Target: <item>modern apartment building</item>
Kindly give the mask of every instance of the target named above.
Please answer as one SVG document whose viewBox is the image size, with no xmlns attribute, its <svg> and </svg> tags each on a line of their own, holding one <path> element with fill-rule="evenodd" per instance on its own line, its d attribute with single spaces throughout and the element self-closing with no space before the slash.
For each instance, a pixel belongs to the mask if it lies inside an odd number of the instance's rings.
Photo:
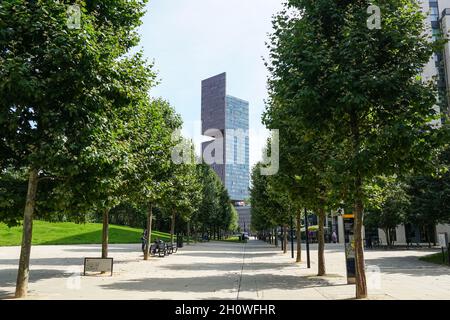
<svg viewBox="0 0 450 320">
<path fill-rule="evenodd" d="M 449 114 L 450 98 L 449 100 L 450 84 L 450 43 L 446 43 L 443 52 L 436 52 L 424 68 L 422 74 L 424 79 L 428 80 L 434 78 L 436 79 L 439 92 L 439 105 L 436 106 L 436 111 L 440 111 Z M 427 14 L 426 31 L 434 40 L 443 36 L 449 39 L 450 29 L 450 0 L 421 0 L 421 5 L 424 13 Z M 430 239 L 427 239 L 427 233 L 412 224 L 402 225 L 397 226 L 394 236 L 395 243 L 400 244 L 406 244 L 408 240 L 414 243 L 423 243 L 429 240 L 432 242 L 437 241 L 437 234 L 446 232 L 450 236 L 450 225 L 446 224 L 442 224 L 436 225 L 434 230 L 431 231 Z M 383 230 L 378 230 L 378 235 L 382 243 L 386 243 L 386 236 Z M 440 121 L 437 121 L 436 125 L 440 125 Z"/>
<path fill-rule="evenodd" d="M 215 139 L 202 144 L 202 153 L 205 155 L 211 153 L 215 159 L 214 163 L 209 163 L 221 179 L 229 193 L 232 200 L 236 202 L 241 202 L 249 197 L 249 103 L 246 101 L 227 94 L 226 85 L 226 72 L 202 81 L 201 119 L 202 121 L 202 134 Z M 216 148 L 210 148 L 213 143 Z"/>
<path fill-rule="evenodd" d="M 444 46 L 443 52 L 436 52 L 422 70 L 422 75 L 425 80 L 436 79 L 439 92 L 439 102 L 436 106 L 436 111 L 450 114 L 450 42 Z M 420 0 L 423 12 L 427 15 L 426 28 L 425 32 L 434 40 L 443 36 L 450 40 L 450 0 Z M 434 230 L 422 230 L 416 226 L 409 224 L 402 224 L 397 226 L 393 237 L 396 244 L 418 243 L 435 242 L 439 233 L 446 233 L 450 236 L 450 224 L 439 224 L 435 226 Z M 338 243 L 344 243 L 344 224 L 342 216 L 335 211 L 327 216 L 325 225 L 328 232 L 336 232 L 338 236 Z M 380 229 L 376 230 L 372 230 L 364 229 L 364 237 L 378 238 L 382 244 L 386 244 L 386 236 L 384 231 Z M 309 224 L 317 224 L 317 219 L 313 216 Z M 440 125 L 441 121 L 436 121 L 436 125 Z M 426 239 L 429 232 L 430 239 Z"/>
<path fill-rule="evenodd" d="M 449 76 L 450 72 L 450 49 L 449 44 L 446 44 L 443 52 L 435 52 L 430 60 L 423 70 L 423 76 L 425 80 L 428 80 L 434 78 L 436 79 L 439 92 L 439 103 L 436 107 L 436 111 L 441 111 L 448 114 L 450 109 L 449 106 L 450 101 L 448 88 L 450 84 Z M 435 40 L 443 36 L 448 38 L 450 26 L 450 0 L 421 0 L 421 5 L 424 12 L 427 16 L 426 27 L 426 32 Z"/>
</svg>

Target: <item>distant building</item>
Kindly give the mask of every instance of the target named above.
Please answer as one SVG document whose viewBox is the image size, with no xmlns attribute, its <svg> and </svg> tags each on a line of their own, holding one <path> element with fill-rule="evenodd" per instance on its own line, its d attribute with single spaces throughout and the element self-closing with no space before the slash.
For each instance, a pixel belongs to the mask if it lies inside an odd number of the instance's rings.
<svg viewBox="0 0 450 320">
<path fill-rule="evenodd" d="M 212 163 L 211 166 L 221 179 L 229 193 L 230 197 L 233 201 L 243 201 L 249 197 L 249 102 L 229 95 L 228 96 L 226 90 L 226 72 L 202 81 L 202 95 L 201 108 L 202 134 L 216 139 L 202 144 L 202 154 L 213 143 L 221 141 L 222 152 L 217 154 L 218 150 L 214 150 L 217 159 L 216 163 Z"/>
<path fill-rule="evenodd" d="M 251 220 L 251 207 L 249 206 L 237 206 L 235 207 L 238 213 L 239 218 L 238 222 L 240 229 L 241 232 L 249 232 L 250 234 Z"/>
</svg>

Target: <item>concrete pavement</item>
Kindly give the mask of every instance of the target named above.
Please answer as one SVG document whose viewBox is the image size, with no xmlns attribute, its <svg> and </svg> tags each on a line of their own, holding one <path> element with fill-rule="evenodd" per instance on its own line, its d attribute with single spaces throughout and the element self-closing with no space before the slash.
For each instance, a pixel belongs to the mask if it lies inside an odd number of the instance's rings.
<svg viewBox="0 0 450 320">
<path fill-rule="evenodd" d="M 152 258 L 148 261 L 143 261 L 139 245 L 110 245 L 110 257 L 114 257 L 114 274 L 112 278 L 107 275 L 81 276 L 84 257 L 100 256 L 101 248 L 97 245 L 53 246 L 36 246 L 32 248 L 31 270 L 29 299 L 292 299 L 296 300 L 311 299 L 353 299 L 355 292 L 354 285 L 346 285 L 344 252 L 342 246 L 327 244 L 326 249 L 327 277 L 317 277 L 317 255 L 316 246 L 312 245 L 311 256 L 312 260 L 311 269 L 307 269 L 305 261 L 299 264 L 295 263 L 290 254 L 283 254 L 280 249 L 259 241 L 252 240 L 245 244 L 220 242 L 200 243 L 186 246 L 173 255 L 163 258 Z M 418 257 L 435 252 L 427 250 L 414 250 L 392 251 L 378 250 L 380 251 L 365 251 L 370 299 L 450 299 L 450 268 L 419 261 Z M 0 247 L 0 297 L 7 298 L 13 296 L 17 270 L 20 247 Z M 303 249 L 304 261 L 306 256 Z"/>
</svg>

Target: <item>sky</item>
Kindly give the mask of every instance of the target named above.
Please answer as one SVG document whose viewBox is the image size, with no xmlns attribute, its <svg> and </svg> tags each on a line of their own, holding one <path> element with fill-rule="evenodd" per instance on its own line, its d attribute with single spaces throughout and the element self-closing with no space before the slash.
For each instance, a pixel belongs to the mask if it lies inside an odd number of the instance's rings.
<svg viewBox="0 0 450 320">
<path fill-rule="evenodd" d="M 150 0 L 140 31 L 142 39 L 140 44 L 146 57 L 154 63 L 161 84 L 152 90 L 151 95 L 155 97 L 162 97 L 170 102 L 184 120 L 183 135 L 192 138 L 197 145 L 197 153 L 200 149 L 198 144 L 209 139 L 201 137 L 201 84 L 202 80 L 223 72 L 227 72 L 227 94 L 249 101 L 250 107 L 250 167 L 260 160 L 268 132 L 261 123 L 261 117 L 265 107 L 264 101 L 267 97 L 267 71 L 262 57 L 268 57 L 268 50 L 265 43 L 269 39 L 268 35 L 272 30 L 272 16 L 282 9 L 282 0 Z"/>
</svg>

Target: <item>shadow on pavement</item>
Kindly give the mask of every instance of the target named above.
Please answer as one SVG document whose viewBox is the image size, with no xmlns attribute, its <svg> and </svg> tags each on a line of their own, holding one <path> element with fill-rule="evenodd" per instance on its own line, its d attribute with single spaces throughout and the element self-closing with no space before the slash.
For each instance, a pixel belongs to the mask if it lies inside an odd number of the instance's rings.
<svg viewBox="0 0 450 320">
<path fill-rule="evenodd" d="M 178 292 L 194 292 L 198 293 L 205 292 L 215 292 L 223 290 L 237 290 L 238 282 L 236 274 L 230 274 L 222 276 L 210 276 L 190 278 L 147 278 L 123 281 L 111 284 L 107 284 L 100 286 L 105 289 L 132 291 L 147 291 Z M 306 288 L 325 287 L 335 286 L 336 284 L 324 279 L 298 276 L 266 274 L 260 274 L 256 275 L 246 275 L 242 285 L 245 285 L 245 291 L 256 291 L 274 289 L 293 290 Z M 251 289 L 245 284 L 252 284 Z"/>
<path fill-rule="evenodd" d="M 83 258 L 38 258 L 34 259 L 30 259 L 30 266 L 40 265 L 57 266 L 65 267 L 73 265 L 83 265 L 84 262 Z M 19 260 L 17 259 L 0 259 L 0 265 L 11 265 L 18 266 Z"/>
<path fill-rule="evenodd" d="M 65 270 L 51 269 L 30 269 L 30 275 L 29 282 L 31 283 L 36 282 L 41 280 L 57 278 L 69 277 L 71 274 Z M 0 287 L 15 287 L 16 283 L 17 274 L 18 270 L 16 269 L 4 269 L 0 270 Z M 1 296 L 1 290 L 0 293 Z"/>
<path fill-rule="evenodd" d="M 243 254 L 243 252 L 221 252 L 213 253 L 215 252 L 206 251 L 196 252 L 191 251 L 187 252 L 183 252 L 183 256 L 203 257 L 212 258 L 222 258 L 226 259 L 231 258 L 242 258 Z M 250 253 L 246 252 L 245 255 L 246 257 L 250 258 L 274 256 L 276 252 L 256 253 Z"/>
<path fill-rule="evenodd" d="M 162 265 L 161 268 L 163 268 L 175 271 L 182 270 L 202 270 L 206 271 L 210 270 L 227 271 L 240 271 L 242 268 L 242 263 L 238 262 L 228 263 L 204 263 L 184 264 Z M 287 267 L 291 267 L 296 266 L 292 263 L 287 263 L 283 264 L 279 263 L 257 263 L 249 265 L 249 268 L 253 270 L 279 270 L 283 269 Z"/>
<path fill-rule="evenodd" d="M 0 300 L 5 299 L 12 299 L 14 298 L 14 294 L 13 292 L 3 291 L 5 290 L 0 290 Z"/>
<path fill-rule="evenodd" d="M 383 257 L 372 259 L 370 258 L 366 259 L 366 267 L 375 266 L 379 267 L 382 274 L 399 274 L 411 276 L 417 276 L 421 277 L 426 276 L 433 276 L 450 275 L 450 267 L 435 264 L 419 260 L 419 256 L 403 256 L 401 257 Z"/>
<path fill-rule="evenodd" d="M 70 252 L 89 253 L 94 253 L 101 254 L 101 247 L 96 247 L 98 248 L 72 248 L 64 249 L 64 251 Z M 109 253 L 110 252 L 121 252 L 126 253 L 137 252 L 141 252 L 141 246 L 142 245 L 138 244 L 134 246 L 136 247 L 130 248 L 108 248 Z"/>
</svg>

